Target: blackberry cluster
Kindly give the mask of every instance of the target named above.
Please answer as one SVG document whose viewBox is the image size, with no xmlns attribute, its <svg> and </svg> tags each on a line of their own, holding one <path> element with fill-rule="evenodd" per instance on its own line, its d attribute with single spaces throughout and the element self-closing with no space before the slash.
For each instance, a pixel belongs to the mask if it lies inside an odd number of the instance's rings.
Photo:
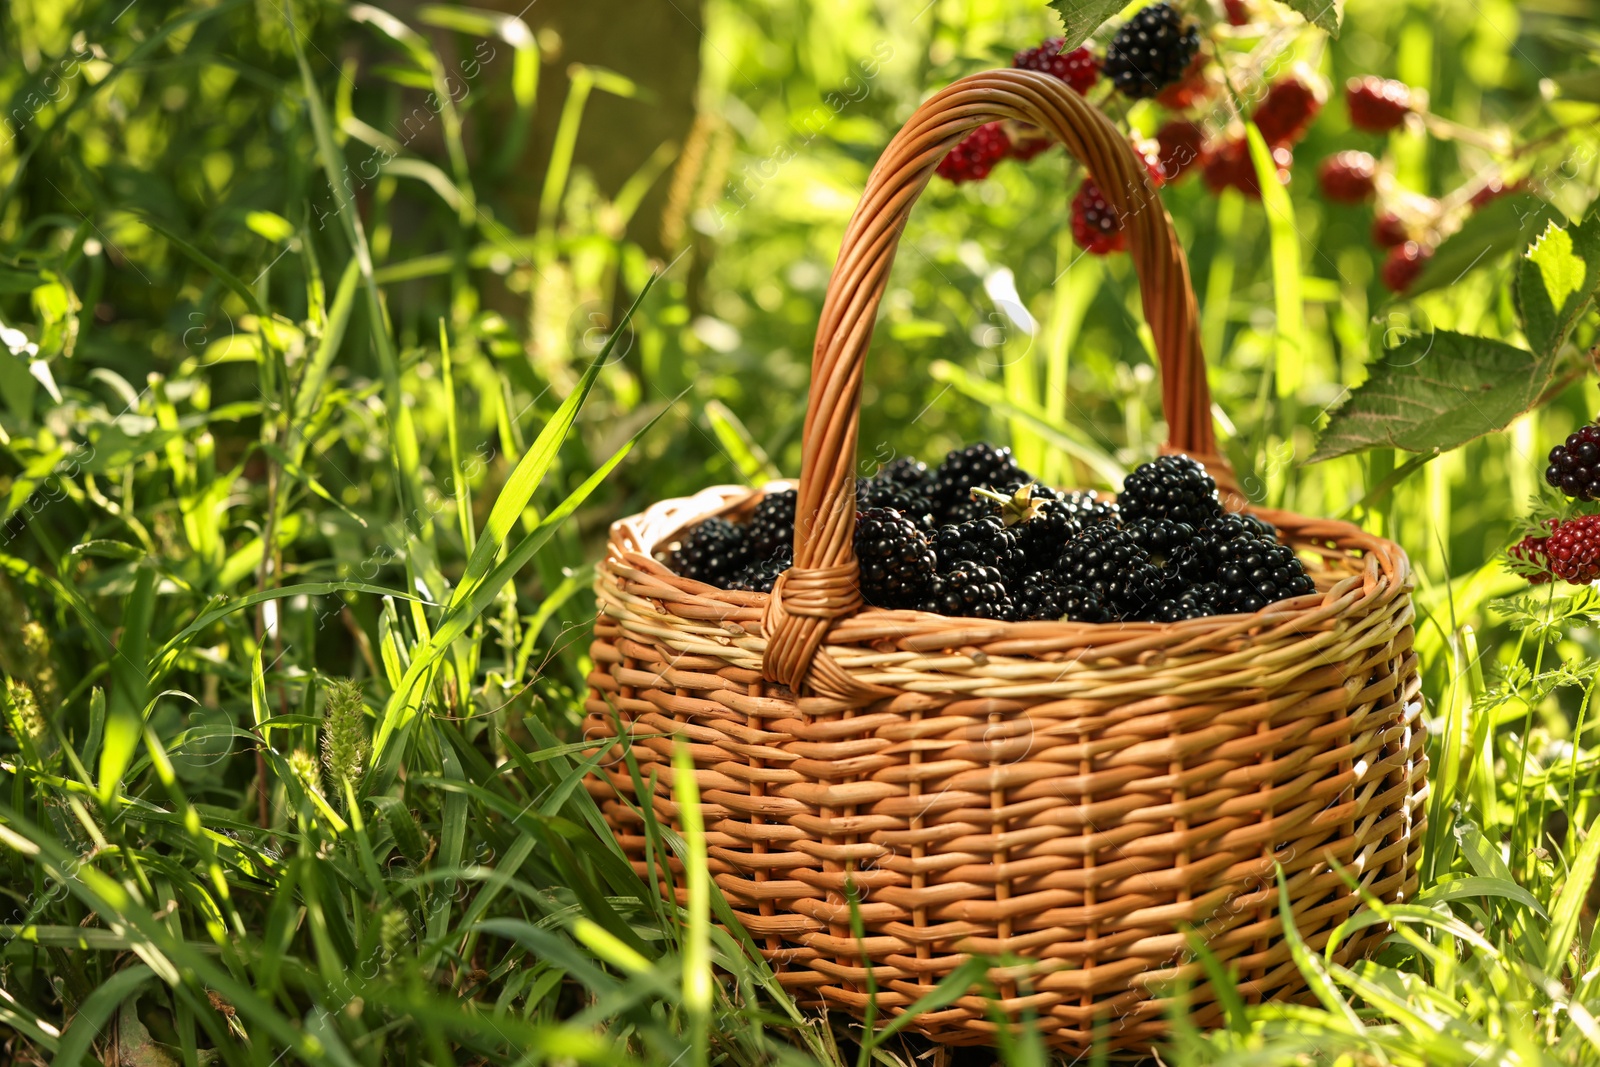
<svg viewBox="0 0 1600 1067">
<path fill-rule="evenodd" d="M 1099 75 L 1099 62 L 1088 47 L 1079 47 L 1067 52 L 1061 52 L 1064 38 L 1049 38 L 1037 46 L 1014 53 L 1012 64 L 1014 68 L 1033 70 L 1049 74 L 1065 82 L 1080 94 L 1085 93 L 1094 85 Z"/>
<path fill-rule="evenodd" d="M 767 494 L 757 506 L 748 525 L 748 536 L 753 556 L 759 560 L 767 560 L 784 545 L 792 549 L 796 517 L 797 493 L 796 489 Z"/>
<path fill-rule="evenodd" d="M 1088 491 L 1063 493 L 1030 480 L 1007 449 L 981 444 L 952 451 L 934 471 L 913 460 L 898 460 L 857 483 L 856 551 L 863 599 L 871 606 L 1000 621 L 1167 622 L 1258 610 L 1273 602 L 1315 592 L 1315 585 L 1292 548 L 1279 541 L 1275 527 L 1255 517 L 1224 512 L 1209 472 L 1189 456 L 1164 456 L 1129 473 L 1115 502 Z M 673 559 L 681 574 L 727 588 L 767 593 L 792 560 L 795 493 L 769 493 L 743 527 L 718 516 L 685 531 Z M 1600 518 L 1593 525 L 1574 520 L 1539 543 L 1537 556 L 1558 576 L 1600 574 Z"/>
<path fill-rule="evenodd" d="M 854 544 L 861 570 L 860 586 L 863 599 L 870 605 L 886 608 L 919 608 L 927 597 L 936 569 L 935 551 L 917 523 L 890 508 L 870 508 L 858 512 Z"/>
<path fill-rule="evenodd" d="M 793 565 L 793 545 L 784 545 L 767 559 L 749 564 L 729 581 L 727 589 L 770 594 L 778 577 Z"/>
<path fill-rule="evenodd" d="M 1199 48 L 1198 29 L 1168 3 L 1160 2 L 1144 8 L 1120 28 L 1108 48 L 1102 70 L 1120 92 L 1135 98 L 1149 98 L 1181 79 Z"/>
<path fill-rule="evenodd" d="M 1549 570 L 1554 576 L 1572 584 L 1589 584 L 1600 578 L 1600 515 L 1583 515 L 1557 523 L 1546 540 L 1545 551 Z"/>
<path fill-rule="evenodd" d="M 1127 476 L 1118 501 L 1124 521 L 1131 522 L 1146 518 L 1167 518 L 1198 528 L 1223 513 L 1217 497 L 1215 481 L 1199 462 L 1185 455 L 1168 455 L 1141 466 Z"/>
<path fill-rule="evenodd" d="M 933 538 L 932 547 L 939 561 L 947 565 L 965 562 L 984 564 L 998 569 L 1007 580 L 1016 580 L 1027 569 L 1028 555 L 1021 542 L 1021 532 L 1013 527 L 1007 527 L 1001 518 L 989 516 L 953 525 L 943 526 Z"/>
<path fill-rule="evenodd" d="M 980 443 L 964 449 L 952 450 L 927 482 L 927 494 L 933 506 L 935 519 L 941 524 L 964 521 L 986 514 L 987 505 L 979 508 L 975 514 L 957 512 L 961 507 L 972 503 L 973 489 L 994 488 L 1031 481 L 1031 477 L 1021 470 L 1009 448 Z"/>
<path fill-rule="evenodd" d="M 935 528 L 931 502 L 919 489 L 910 487 L 891 479 L 879 476 L 871 478 L 861 478 L 857 480 L 857 513 L 870 509 L 892 509 L 913 522 L 925 532 L 932 533 Z"/>
<path fill-rule="evenodd" d="M 1127 239 L 1121 215 L 1110 203 L 1092 178 L 1085 178 L 1071 203 L 1070 229 L 1075 243 L 1089 253 L 1096 255 L 1105 255 L 1126 250 Z"/>
<path fill-rule="evenodd" d="M 743 568 L 750 556 L 747 527 L 736 525 L 721 517 L 711 517 L 691 528 L 683 538 L 674 556 L 677 568 L 684 576 L 713 585 L 723 585 Z"/>
<path fill-rule="evenodd" d="M 1591 501 L 1600 496 L 1600 426 L 1592 423 L 1582 427 L 1567 437 L 1564 443 L 1551 449 L 1545 474 L 1545 481 L 1571 499 Z"/>
</svg>

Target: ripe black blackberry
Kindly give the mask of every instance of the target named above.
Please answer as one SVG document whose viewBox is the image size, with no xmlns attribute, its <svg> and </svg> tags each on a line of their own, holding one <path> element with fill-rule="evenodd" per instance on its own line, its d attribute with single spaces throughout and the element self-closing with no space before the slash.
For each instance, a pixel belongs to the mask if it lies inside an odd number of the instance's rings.
<svg viewBox="0 0 1600 1067">
<path fill-rule="evenodd" d="M 1017 612 L 1016 605 L 1009 593 L 998 569 L 971 562 L 960 561 L 936 574 L 922 606 L 923 610 L 954 617 L 968 617 L 1004 621 L 1015 620 Z"/>
<path fill-rule="evenodd" d="M 770 594 L 778 576 L 793 565 L 793 547 L 787 544 L 782 546 L 768 559 L 750 563 L 729 581 L 727 589 Z"/>
<path fill-rule="evenodd" d="M 1187 588 L 1176 597 L 1159 602 L 1148 614 L 1146 621 L 1161 622 L 1174 622 L 1226 613 L 1222 605 L 1225 598 L 1222 586 L 1213 582 Z"/>
<path fill-rule="evenodd" d="M 939 520 L 935 526 L 958 525 L 995 515 L 997 510 L 990 501 L 981 498 L 969 497 L 969 498 L 951 505 L 939 513 Z"/>
<path fill-rule="evenodd" d="M 1546 482 L 1570 498 L 1591 502 L 1600 496 L 1600 425 L 1588 424 L 1568 436 L 1563 444 L 1551 449 L 1545 474 Z"/>
<path fill-rule="evenodd" d="M 1005 492 L 974 490 L 977 497 L 990 503 L 995 513 L 1008 527 L 1016 532 L 1029 566 L 1036 569 L 1050 567 L 1059 555 L 1062 547 L 1085 528 L 1080 511 L 1052 488 L 1029 482 L 1008 487 Z"/>
<path fill-rule="evenodd" d="M 1126 477 L 1118 502 L 1123 522 L 1131 522 L 1146 518 L 1166 518 L 1185 523 L 1198 529 L 1208 521 L 1222 514 L 1222 508 L 1217 498 L 1215 482 L 1201 463 L 1185 455 L 1164 455 L 1138 467 Z"/>
<path fill-rule="evenodd" d="M 1099 598 L 1117 618 L 1135 618 L 1165 596 L 1171 584 L 1170 577 L 1150 560 L 1149 555 L 1124 528 L 1104 523 L 1087 528 L 1066 545 L 1058 558 L 1055 569 L 1063 582 L 1084 586 Z"/>
<path fill-rule="evenodd" d="M 1176 573 L 1183 549 L 1195 539 L 1195 530 L 1189 524 L 1166 518 L 1147 517 L 1128 523 L 1125 527 L 1131 539 L 1149 554 L 1151 562 L 1157 566 Z"/>
<path fill-rule="evenodd" d="M 1104 522 L 1116 523 L 1120 521 L 1120 510 L 1117 503 L 1101 498 L 1095 490 L 1082 490 L 1062 494 L 1060 498 L 1067 508 L 1082 526 L 1086 527 Z"/>
<path fill-rule="evenodd" d="M 932 547 L 941 569 L 960 561 L 976 563 L 997 569 L 1006 580 L 1013 581 L 1021 577 L 1028 565 L 1028 557 L 1022 546 L 1020 532 L 1014 527 L 1007 527 L 1001 518 L 992 515 L 959 524 L 942 526 L 932 539 Z"/>
<path fill-rule="evenodd" d="M 1054 571 L 1040 570 L 1029 573 L 1019 584 L 1016 596 L 1017 618 L 1022 621 L 1046 621 L 1063 620 L 1094 623 L 1110 621 L 1111 615 L 1099 598 L 1088 588 L 1078 584 L 1064 583 Z"/>
<path fill-rule="evenodd" d="M 970 491 L 976 487 L 992 488 L 1032 480 L 1018 466 L 1009 448 L 979 443 L 964 449 L 952 450 L 928 480 L 928 494 L 934 506 L 936 521 L 942 524 L 952 521 L 951 510 L 970 501 Z"/>
<path fill-rule="evenodd" d="M 1228 612 L 1253 612 L 1278 601 L 1315 591 L 1315 585 L 1291 547 L 1275 541 L 1257 537 L 1247 537 L 1231 541 L 1221 548 L 1217 580 L 1223 591 L 1222 605 Z"/>
<path fill-rule="evenodd" d="M 1210 520 L 1201 527 L 1191 540 L 1178 548 L 1175 554 L 1178 568 L 1185 580 L 1191 583 L 1210 582 L 1216 580 L 1221 561 L 1221 548 L 1232 541 L 1251 538 L 1276 540 L 1276 528 L 1257 517 L 1233 513 L 1225 513 Z"/>
<path fill-rule="evenodd" d="M 893 509 L 912 521 L 925 532 L 931 533 L 935 529 L 931 504 L 926 496 L 914 489 L 892 479 L 884 478 L 881 473 L 871 478 L 858 478 L 856 504 L 858 512 L 876 508 Z"/>
<path fill-rule="evenodd" d="M 869 508 L 858 513 L 854 544 L 861 569 L 859 581 L 862 595 L 868 604 L 884 608 L 919 608 L 926 599 L 936 570 L 936 557 L 927 537 L 915 522 L 890 508 Z"/>
<path fill-rule="evenodd" d="M 721 586 L 742 569 L 751 555 L 745 528 L 720 517 L 711 517 L 693 526 L 682 537 L 673 558 L 675 567 L 681 575 L 710 584 Z"/>
<path fill-rule="evenodd" d="M 1102 71 L 1124 95 L 1136 98 L 1151 98 L 1168 86 L 1180 81 L 1199 47 L 1198 29 L 1167 2 L 1159 2 L 1142 9 L 1120 28 L 1107 49 Z"/>
<path fill-rule="evenodd" d="M 748 524 L 748 535 L 752 557 L 758 560 L 767 560 L 782 546 L 787 545 L 792 549 L 795 531 L 797 491 L 792 489 L 768 494 L 758 503 Z"/>
<path fill-rule="evenodd" d="M 926 464 L 910 456 L 902 456 L 880 467 L 877 473 L 872 477 L 876 480 L 892 482 L 912 490 L 922 492 L 929 477 L 929 470 Z"/>
</svg>

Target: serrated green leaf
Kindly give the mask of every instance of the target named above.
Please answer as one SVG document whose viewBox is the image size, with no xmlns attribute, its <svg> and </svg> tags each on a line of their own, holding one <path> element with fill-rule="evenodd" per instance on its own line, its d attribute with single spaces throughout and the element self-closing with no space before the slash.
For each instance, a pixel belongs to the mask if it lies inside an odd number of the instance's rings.
<svg viewBox="0 0 1600 1067">
<path fill-rule="evenodd" d="M 1062 47 L 1064 51 L 1077 48 L 1101 25 L 1125 6 L 1124 0 L 1050 0 L 1049 6 L 1056 11 L 1062 21 L 1064 29 L 1064 42 Z"/>
<path fill-rule="evenodd" d="M 1441 242 L 1413 285 L 1406 292 L 1406 298 L 1414 298 L 1423 293 L 1454 284 L 1470 270 L 1499 264 L 1503 255 L 1515 249 L 1523 249 L 1554 215 L 1555 209 L 1545 200 L 1532 194 L 1522 193 L 1493 200 L 1468 217 L 1459 230 Z"/>
<path fill-rule="evenodd" d="M 1451 449 L 1482 435 L 1502 429 L 1539 400 L 1551 382 L 1551 367 L 1526 351 L 1498 341 L 1445 331 L 1409 336 L 1396 347 L 1385 351 L 1368 378 L 1331 417 L 1311 461 L 1315 462 L 1379 446 L 1422 452 Z"/>
<path fill-rule="evenodd" d="M 1524 332 L 1534 352 L 1547 357 L 1557 352 L 1580 317 L 1591 307 L 1600 284 L 1600 211 L 1594 211 L 1578 225 L 1563 227 L 1551 220 L 1518 266 L 1516 287 L 1518 305 L 1522 315 Z"/>
<path fill-rule="evenodd" d="M 1300 14 L 1310 23 L 1335 38 L 1339 37 L 1342 6 L 1338 0 L 1281 0 L 1284 5 Z"/>
</svg>

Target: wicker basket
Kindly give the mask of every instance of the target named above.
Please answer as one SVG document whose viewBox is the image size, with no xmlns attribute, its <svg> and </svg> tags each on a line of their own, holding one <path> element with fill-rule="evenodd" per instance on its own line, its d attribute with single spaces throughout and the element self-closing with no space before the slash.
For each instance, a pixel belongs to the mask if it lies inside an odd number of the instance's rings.
<svg viewBox="0 0 1600 1067">
<path fill-rule="evenodd" d="M 1116 128 L 1057 79 L 1011 69 L 964 78 L 926 101 L 886 149 L 849 225 L 821 314 L 805 430 L 794 565 L 770 595 L 720 590 L 676 575 L 656 557 L 686 525 L 712 514 L 747 515 L 762 493 L 722 486 L 615 523 L 600 572 L 587 736 L 612 739 L 622 723 L 660 821 L 678 827 L 669 766 L 675 738 L 687 741 L 698 773 L 713 877 L 784 983 L 801 1002 L 861 1014 L 875 995 L 879 1020 L 902 1012 L 974 953 L 1012 958 L 989 973 L 1002 1015 L 1032 1020 L 1053 1048 L 1147 1048 L 1164 1030 L 1167 999 L 1183 984 L 1196 1023 L 1216 1022 L 1221 1012 L 1183 931 L 1199 931 L 1251 1001 L 1304 998 L 1307 989 L 1281 935 L 1275 865 L 1283 867 L 1298 929 L 1314 949 L 1361 906 L 1335 864 L 1376 897 L 1392 902 L 1412 895 L 1427 785 L 1408 562 L 1400 547 L 1343 523 L 1260 510 L 1309 561 L 1318 591 L 1246 614 L 1167 624 L 999 623 L 862 607 L 852 546 L 858 408 L 865 356 L 900 234 L 912 205 L 943 154 L 977 124 L 1007 118 L 1050 130 L 1089 169 L 1124 219 L 1162 372 L 1169 449 L 1200 457 L 1227 487 L 1233 477 L 1217 454 L 1187 264 L 1142 165 Z M 617 743 L 588 785 L 637 870 L 651 879 L 637 794 Z M 975 991 L 912 1025 L 936 1042 L 979 1045 L 994 1040 L 993 1003 Z M 1385 931 L 1369 925 L 1340 945 L 1345 962 L 1373 949 Z M 852 891 L 866 938 L 851 935 Z"/>
</svg>

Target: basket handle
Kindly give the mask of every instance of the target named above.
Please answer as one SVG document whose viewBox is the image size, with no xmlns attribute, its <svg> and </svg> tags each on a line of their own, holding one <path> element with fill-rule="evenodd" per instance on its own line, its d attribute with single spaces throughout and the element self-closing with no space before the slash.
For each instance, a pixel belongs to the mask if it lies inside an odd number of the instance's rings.
<svg viewBox="0 0 1600 1067">
<path fill-rule="evenodd" d="M 862 374 L 876 315 L 909 212 L 942 157 L 970 130 L 989 121 L 1009 119 L 1039 127 L 1056 137 L 1086 167 L 1126 226 L 1129 251 L 1140 282 L 1144 315 L 1151 328 L 1162 376 L 1162 402 L 1170 434 L 1164 450 L 1186 452 L 1205 462 L 1224 487 L 1232 484 L 1232 472 L 1217 454 L 1195 302 L 1185 258 L 1145 167 L 1126 138 L 1107 118 L 1059 79 L 1039 72 L 1011 69 L 974 74 L 955 82 L 926 101 L 895 136 L 875 166 L 847 229 L 824 301 L 815 344 L 799 481 L 793 567 L 778 579 L 767 605 L 763 628 L 768 638 L 762 672 L 773 682 L 855 703 L 871 692 L 818 652 L 831 624 L 862 609 L 854 547 L 856 458 Z"/>
</svg>

